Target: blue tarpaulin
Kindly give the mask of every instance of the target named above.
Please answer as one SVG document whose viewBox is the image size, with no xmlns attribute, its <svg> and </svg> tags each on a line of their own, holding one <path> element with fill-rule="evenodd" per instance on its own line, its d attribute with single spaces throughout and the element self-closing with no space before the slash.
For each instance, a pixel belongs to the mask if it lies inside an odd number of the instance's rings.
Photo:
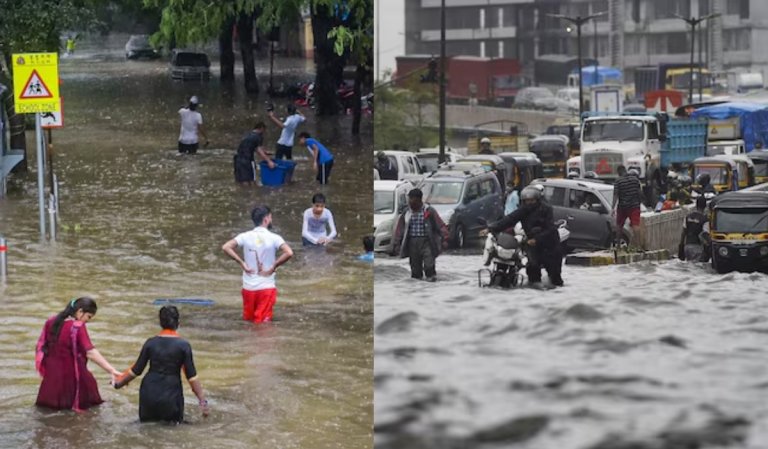
<svg viewBox="0 0 768 449">
<path fill-rule="evenodd" d="M 729 102 L 700 108 L 695 110 L 690 117 L 697 118 L 702 117 L 714 120 L 724 120 L 738 117 L 740 122 L 740 129 L 742 138 L 745 142 L 745 148 L 748 153 L 755 148 L 755 144 L 759 142 L 761 148 L 766 148 L 766 142 L 768 142 L 768 106 L 755 103 Z"/>
<path fill-rule="evenodd" d="M 604 84 L 621 83 L 622 81 L 622 71 L 616 68 L 590 65 L 592 66 L 583 66 L 582 70 L 583 86 L 588 86 Z M 578 73 L 578 68 L 571 71 L 572 75 Z"/>
</svg>

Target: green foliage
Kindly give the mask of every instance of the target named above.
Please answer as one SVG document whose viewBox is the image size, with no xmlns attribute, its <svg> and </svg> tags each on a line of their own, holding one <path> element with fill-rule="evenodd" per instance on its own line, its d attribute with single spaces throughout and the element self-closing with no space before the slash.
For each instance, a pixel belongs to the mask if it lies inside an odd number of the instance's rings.
<svg viewBox="0 0 768 449">
<path fill-rule="evenodd" d="M 0 0 L 0 51 L 8 58 L 10 54 L 24 52 L 57 52 L 61 47 L 60 37 L 63 32 L 69 30 L 95 30 L 104 25 L 97 20 L 95 11 L 106 2 L 102 1 L 62 0 L 57 1 L 35 0 Z"/>
<path fill-rule="evenodd" d="M 335 51 L 339 56 L 349 49 L 355 63 L 362 65 L 368 65 L 373 47 L 373 7 L 372 0 L 349 0 L 347 3 L 350 13 L 350 17 L 348 21 L 350 26 L 344 25 L 337 26 L 329 32 L 328 38 L 334 40 Z M 314 0 L 318 3 L 330 3 L 326 0 Z"/>
<path fill-rule="evenodd" d="M 397 149 L 414 150 L 420 148 L 437 146 L 438 140 L 438 130 L 424 126 L 428 106 L 434 108 L 438 99 L 433 84 L 408 83 L 404 88 L 393 87 L 389 84 L 381 85 L 375 89 L 374 140 L 374 147 L 378 149 Z"/>
</svg>

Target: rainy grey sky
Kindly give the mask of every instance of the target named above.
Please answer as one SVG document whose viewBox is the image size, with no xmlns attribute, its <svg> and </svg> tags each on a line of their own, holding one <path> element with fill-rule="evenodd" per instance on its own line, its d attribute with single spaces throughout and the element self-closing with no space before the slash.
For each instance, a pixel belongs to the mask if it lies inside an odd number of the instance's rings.
<svg viewBox="0 0 768 449">
<path fill-rule="evenodd" d="M 385 70 L 395 70 L 395 57 L 405 53 L 404 32 L 405 25 L 404 12 L 404 0 L 375 0 L 376 12 L 376 26 L 380 27 L 375 37 L 378 41 L 374 48 L 374 52 L 379 52 L 379 56 L 382 75 Z"/>
</svg>

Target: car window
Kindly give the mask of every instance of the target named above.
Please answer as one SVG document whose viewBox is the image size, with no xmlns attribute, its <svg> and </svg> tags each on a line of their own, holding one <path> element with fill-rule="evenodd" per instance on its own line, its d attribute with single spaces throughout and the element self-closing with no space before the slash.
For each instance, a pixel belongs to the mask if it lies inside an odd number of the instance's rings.
<svg viewBox="0 0 768 449">
<path fill-rule="evenodd" d="M 594 210 L 602 204 L 599 198 L 594 193 L 582 190 L 571 188 L 569 194 L 567 207 L 575 209 L 586 210 Z"/>
<path fill-rule="evenodd" d="M 458 181 L 437 181 L 435 182 L 427 182 L 422 185 L 422 187 L 424 202 L 431 204 L 454 204 L 459 203 L 462 191 L 463 183 Z"/>
<path fill-rule="evenodd" d="M 490 179 L 486 180 L 485 180 L 480 183 L 480 196 L 483 197 L 487 196 L 493 193 L 492 183 L 491 183 Z"/>
<path fill-rule="evenodd" d="M 397 205 L 397 212 L 399 213 L 401 208 L 403 208 L 406 204 L 407 206 L 406 190 L 401 190 L 398 196 Z"/>
<path fill-rule="evenodd" d="M 659 139 L 658 131 L 658 127 L 656 123 L 655 122 L 653 123 L 648 123 L 648 139 Z"/>
<path fill-rule="evenodd" d="M 478 182 L 472 182 L 468 185 L 465 199 L 469 202 L 474 201 L 480 197 L 480 187 Z"/>
<path fill-rule="evenodd" d="M 413 173 L 413 171 L 412 164 L 409 164 L 410 160 L 409 158 L 405 157 L 401 157 L 400 159 L 402 164 L 404 173 L 408 174 L 409 173 Z"/>
<path fill-rule="evenodd" d="M 389 191 L 374 191 L 374 214 L 390 214 L 395 212 L 394 196 L 393 192 Z"/>
<path fill-rule="evenodd" d="M 555 206 L 563 206 L 565 202 L 565 188 L 563 187 L 545 186 L 544 191 L 544 198 L 550 205 Z"/>
</svg>

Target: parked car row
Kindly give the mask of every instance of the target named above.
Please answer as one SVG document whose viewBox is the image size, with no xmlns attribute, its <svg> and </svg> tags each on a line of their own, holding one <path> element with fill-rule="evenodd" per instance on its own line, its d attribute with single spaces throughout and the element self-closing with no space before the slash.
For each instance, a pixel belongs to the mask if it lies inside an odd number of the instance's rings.
<svg viewBox="0 0 768 449">
<path fill-rule="evenodd" d="M 192 50 L 178 49 L 174 49 L 171 53 L 169 68 L 170 76 L 175 80 L 198 80 L 207 81 L 211 78 L 210 67 L 211 64 L 208 55 L 204 52 Z M 131 35 L 125 46 L 125 58 L 128 60 L 137 60 L 142 58 L 151 59 L 156 59 L 161 57 L 161 48 L 156 48 L 152 46 L 148 35 Z"/>
</svg>

